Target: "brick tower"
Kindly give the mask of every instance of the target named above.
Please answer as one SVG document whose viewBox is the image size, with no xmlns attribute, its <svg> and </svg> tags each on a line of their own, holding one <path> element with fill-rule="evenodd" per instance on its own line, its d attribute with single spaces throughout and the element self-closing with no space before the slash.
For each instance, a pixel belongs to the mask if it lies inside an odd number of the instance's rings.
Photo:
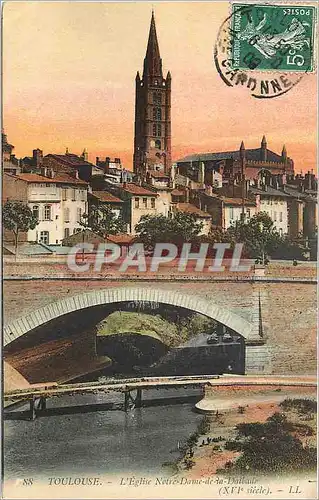
<svg viewBox="0 0 319 500">
<path fill-rule="evenodd" d="M 147 49 L 145 58 L 142 79 L 138 71 L 136 77 L 135 123 L 134 150 L 133 163 L 134 173 L 138 175 L 141 180 L 144 179 L 148 170 L 157 170 L 165 172 L 169 172 L 171 165 L 171 77 L 170 72 L 167 73 L 166 80 L 163 76 L 162 65 L 156 31 L 154 13 L 152 13 Z"/>
</svg>

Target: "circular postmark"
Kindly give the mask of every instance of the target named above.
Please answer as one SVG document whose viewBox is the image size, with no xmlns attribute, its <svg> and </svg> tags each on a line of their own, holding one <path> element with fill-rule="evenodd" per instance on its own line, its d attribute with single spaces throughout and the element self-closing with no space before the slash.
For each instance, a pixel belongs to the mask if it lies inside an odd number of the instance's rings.
<svg viewBox="0 0 319 500">
<path fill-rule="evenodd" d="M 256 98 L 273 98 L 283 95 L 293 88 L 308 73 L 313 71 L 313 45 L 315 14 L 314 7 L 295 8 L 284 5 L 239 4 L 233 3 L 232 12 L 225 20 L 220 27 L 214 49 L 214 62 L 219 75 L 227 86 L 243 88 Z"/>
</svg>

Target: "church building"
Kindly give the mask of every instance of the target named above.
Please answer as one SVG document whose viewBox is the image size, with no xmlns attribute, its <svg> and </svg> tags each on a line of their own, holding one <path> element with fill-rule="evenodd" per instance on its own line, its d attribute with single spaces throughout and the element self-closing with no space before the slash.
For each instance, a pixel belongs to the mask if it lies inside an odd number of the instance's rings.
<svg viewBox="0 0 319 500">
<path fill-rule="evenodd" d="M 171 76 L 169 71 L 164 79 L 163 77 L 162 62 L 160 55 L 155 23 L 154 13 L 152 13 L 149 35 L 142 77 L 142 79 L 137 71 L 136 80 L 135 121 L 134 154 L 133 159 L 133 165 L 134 173 L 143 181 L 146 177 L 147 171 L 157 171 L 168 173 L 171 166 Z"/>
</svg>

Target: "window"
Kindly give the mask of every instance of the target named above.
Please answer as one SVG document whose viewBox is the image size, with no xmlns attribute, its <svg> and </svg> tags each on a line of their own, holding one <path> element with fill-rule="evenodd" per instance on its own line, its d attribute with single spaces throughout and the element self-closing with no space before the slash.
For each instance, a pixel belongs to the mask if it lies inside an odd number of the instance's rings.
<svg viewBox="0 0 319 500">
<path fill-rule="evenodd" d="M 153 123 L 153 136 L 161 136 L 161 124 L 159 124 L 155 123 L 154 125 Z"/>
<path fill-rule="evenodd" d="M 248 220 L 251 216 L 251 213 L 249 208 L 247 208 L 246 211 L 246 216 Z"/>
<path fill-rule="evenodd" d="M 153 120 L 162 120 L 162 110 L 163 109 L 159 108 L 154 107 L 153 110 Z"/>
<path fill-rule="evenodd" d="M 69 222 L 70 220 L 70 210 L 69 208 L 65 208 L 64 211 L 64 222 Z"/>
<path fill-rule="evenodd" d="M 154 105 L 158 105 L 162 104 L 162 96 L 160 92 L 154 92 L 153 95 L 153 103 Z"/>
<path fill-rule="evenodd" d="M 154 210 L 155 206 L 155 198 L 151 198 L 151 208 L 153 208 Z"/>
<path fill-rule="evenodd" d="M 68 238 L 70 234 L 70 230 L 69 228 L 65 228 L 64 231 L 64 238 Z"/>
<path fill-rule="evenodd" d="M 275 210 L 273 214 L 274 214 L 274 221 L 277 221 L 277 213 Z"/>
<path fill-rule="evenodd" d="M 36 205 L 34 207 L 33 205 L 32 211 L 33 215 L 39 220 L 39 207 L 40 206 Z"/>
<path fill-rule="evenodd" d="M 65 201 L 67 200 L 67 193 L 68 189 L 66 188 L 62 188 L 62 200 Z"/>
<path fill-rule="evenodd" d="M 135 208 L 138 209 L 139 209 L 139 198 L 135 198 Z"/>
<path fill-rule="evenodd" d="M 156 140 L 155 143 L 155 148 L 157 149 L 161 149 L 161 142 L 160 140 Z M 159 154 L 156 155 L 159 156 Z"/>
<path fill-rule="evenodd" d="M 81 222 L 82 214 L 82 208 L 77 208 L 77 222 Z"/>
<path fill-rule="evenodd" d="M 282 212 L 279 212 L 279 221 L 282 222 L 283 220 L 283 216 Z"/>
<path fill-rule="evenodd" d="M 76 201 L 76 189 L 72 189 L 72 201 Z"/>
<path fill-rule="evenodd" d="M 229 214 L 230 220 L 233 220 L 234 218 L 234 209 L 232 208 L 229 209 Z"/>
<path fill-rule="evenodd" d="M 86 192 L 85 190 L 81 190 L 80 194 L 81 196 L 81 201 L 86 201 Z"/>
<path fill-rule="evenodd" d="M 41 231 L 40 234 L 40 242 L 45 244 L 49 244 L 49 232 L 47 231 Z"/>
<path fill-rule="evenodd" d="M 45 205 L 44 210 L 44 220 L 48 221 L 51 220 L 51 206 L 49 205 Z"/>
<path fill-rule="evenodd" d="M 147 198 L 143 198 L 143 202 L 144 208 L 147 208 Z"/>
</svg>

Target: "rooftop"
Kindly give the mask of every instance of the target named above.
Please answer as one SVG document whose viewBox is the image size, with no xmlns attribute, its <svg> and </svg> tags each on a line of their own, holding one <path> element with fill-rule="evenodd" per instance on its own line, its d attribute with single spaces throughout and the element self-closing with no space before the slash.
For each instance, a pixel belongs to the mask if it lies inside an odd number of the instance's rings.
<svg viewBox="0 0 319 500">
<path fill-rule="evenodd" d="M 177 161 L 178 163 L 195 161 L 193 162 L 204 161 L 214 161 L 230 159 L 239 160 L 240 158 L 240 150 L 234 151 L 221 152 L 213 153 L 206 153 L 189 155 Z M 256 148 L 254 149 L 245 149 L 246 160 L 261 161 L 261 148 Z M 268 149 L 267 150 L 267 161 L 280 163 L 284 160 L 280 155 Z"/>
<path fill-rule="evenodd" d="M 134 195 L 141 196 L 151 196 L 156 197 L 157 193 L 155 192 L 138 185 L 133 183 L 127 183 L 126 185 L 122 184 L 119 185 L 123 190 L 124 191 Z"/>
<path fill-rule="evenodd" d="M 73 167 L 92 166 L 94 165 L 86 161 L 82 158 L 74 154 L 68 153 L 64 155 L 54 154 L 49 154 L 44 158 L 53 158 L 65 164 Z"/>
<path fill-rule="evenodd" d="M 185 194 L 184 191 L 179 190 L 175 188 L 175 189 L 172 190 L 171 194 L 174 196 L 183 196 Z"/>
<path fill-rule="evenodd" d="M 227 205 L 231 205 L 242 206 L 243 204 L 243 200 L 245 206 L 256 206 L 256 205 L 255 201 L 247 199 L 242 200 L 241 198 L 237 198 L 221 197 L 222 202 Z"/>
<path fill-rule="evenodd" d="M 34 173 L 22 173 L 15 176 L 14 177 L 25 181 L 29 183 L 38 183 L 65 184 L 78 185 L 87 186 L 86 182 L 80 179 L 75 178 L 67 174 L 59 174 L 54 176 L 53 178 L 44 176 Z"/>
<path fill-rule="evenodd" d="M 193 205 L 189 203 L 177 203 L 176 206 L 178 210 L 184 213 L 192 214 L 198 217 L 203 218 L 211 218 L 211 215 L 208 213 L 203 211 L 194 205 Z"/>
<path fill-rule="evenodd" d="M 123 200 L 106 191 L 94 191 L 90 194 L 93 196 L 103 202 L 116 203 L 123 203 Z"/>
<path fill-rule="evenodd" d="M 134 236 L 124 233 L 122 234 L 113 235 L 109 235 L 107 236 L 107 240 L 117 244 L 130 244 L 134 240 Z"/>
<path fill-rule="evenodd" d="M 151 177 L 156 178 L 164 178 L 166 179 L 170 177 L 170 174 L 160 171 L 149 171 L 148 173 Z"/>
<path fill-rule="evenodd" d="M 289 194 L 285 191 L 273 188 L 272 186 L 267 186 L 266 189 L 259 188 L 255 187 L 250 187 L 249 189 L 251 193 L 258 195 L 268 196 L 279 197 L 288 198 Z"/>
</svg>

